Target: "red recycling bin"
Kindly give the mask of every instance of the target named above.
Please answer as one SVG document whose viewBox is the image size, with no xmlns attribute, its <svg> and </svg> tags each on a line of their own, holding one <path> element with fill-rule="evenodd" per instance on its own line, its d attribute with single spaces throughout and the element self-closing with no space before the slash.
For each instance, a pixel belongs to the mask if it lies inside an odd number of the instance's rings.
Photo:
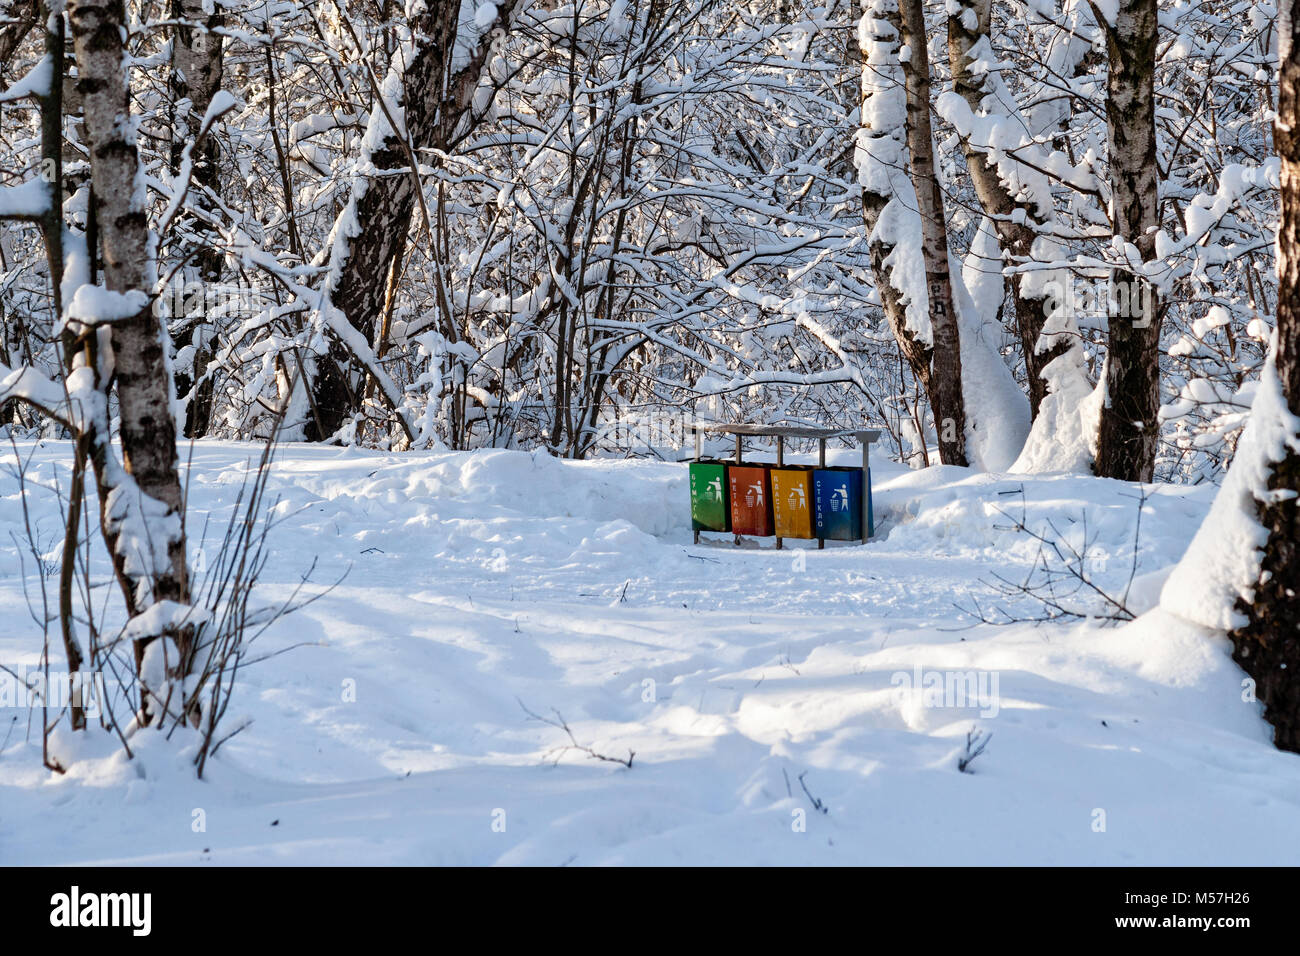
<svg viewBox="0 0 1300 956">
<path fill-rule="evenodd" d="M 727 468 L 730 496 L 732 524 L 731 531 L 738 535 L 769 536 L 774 535 L 774 524 L 769 473 L 768 468 L 761 466 L 732 465 Z"/>
</svg>

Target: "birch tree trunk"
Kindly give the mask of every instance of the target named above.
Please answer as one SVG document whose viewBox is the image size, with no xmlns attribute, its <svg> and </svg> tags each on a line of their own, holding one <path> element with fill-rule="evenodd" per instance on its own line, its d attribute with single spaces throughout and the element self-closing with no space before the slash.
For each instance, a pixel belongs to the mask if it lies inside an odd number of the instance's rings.
<svg viewBox="0 0 1300 956">
<path fill-rule="evenodd" d="M 170 408 L 171 386 L 162 329 L 150 302 L 153 256 L 144 207 L 144 185 L 130 116 L 125 48 L 126 24 L 123 0 L 71 0 L 69 14 L 78 71 L 77 88 L 81 94 L 106 286 L 119 303 L 138 300 L 144 304 L 134 314 L 113 317 L 108 325 L 90 323 L 85 336 L 95 354 L 95 373 L 104 399 L 87 426 L 99 494 L 101 528 L 132 618 L 162 601 L 188 605 L 189 587 L 182 530 L 182 492 L 177 471 L 176 428 Z M 106 399 L 110 381 L 116 383 L 124 470 L 109 444 Z M 176 642 L 181 660 L 167 662 L 172 675 L 182 674 L 192 652 L 189 629 L 164 629 Z M 161 634 L 146 634 L 135 639 L 136 668 L 141 670 L 147 646 Z M 146 692 L 145 719 L 151 716 Z"/>
<path fill-rule="evenodd" d="M 903 169 L 907 166 L 906 135 L 906 96 L 899 54 L 902 34 L 901 14 L 897 0 L 868 0 L 860 29 L 863 87 L 862 122 L 856 159 L 862 190 L 863 214 L 874 281 L 886 317 L 904 359 L 931 401 L 931 363 L 933 352 L 928 321 L 917 313 L 924 304 L 924 283 L 909 284 L 908 264 L 898 263 L 899 239 L 908 231 L 915 213 L 904 200 L 911 190 Z"/>
<path fill-rule="evenodd" d="M 907 140 L 911 162 L 909 167 L 922 228 L 922 251 L 928 297 L 933 350 L 930 394 L 942 463 L 967 466 L 965 401 L 963 396 L 960 334 L 953 292 L 945 210 L 936 171 L 932 128 L 928 47 L 922 0 L 901 0 L 901 38 L 910 55 L 903 58 L 907 108 Z"/>
<path fill-rule="evenodd" d="M 1231 633 L 1235 659 L 1255 681 L 1257 697 L 1266 707 L 1265 716 L 1274 727 L 1277 747 L 1300 753 L 1300 440 L 1294 418 L 1287 428 L 1290 440 L 1283 443 L 1281 460 L 1273 463 L 1267 475 L 1267 493 L 1256 490 L 1255 501 L 1259 522 L 1268 533 L 1252 601 L 1239 600 L 1237 610 L 1245 615 L 1249 623 Z M 1281 67 L 1275 141 L 1281 164 L 1281 216 L 1277 243 L 1279 279 L 1275 357 L 1277 381 L 1290 416 L 1300 416 L 1300 0 L 1283 0 L 1279 12 Z"/>
<path fill-rule="evenodd" d="M 1108 153 L 1112 191 L 1112 225 L 1115 235 L 1134 247 L 1143 263 L 1155 259 L 1155 231 L 1159 222 L 1154 83 L 1158 34 L 1158 0 L 1120 0 L 1113 25 L 1093 7 L 1107 39 L 1109 65 L 1107 109 Z M 1163 310 L 1155 287 L 1143 277 L 1120 265 L 1112 273 L 1117 300 L 1128 306 L 1110 310 L 1105 375 L 1106 397 L 1101 414 L 1096 474 L 1131 481 L 1151 481 L 1159 437 L 1159 340 Z"/>
</svg>

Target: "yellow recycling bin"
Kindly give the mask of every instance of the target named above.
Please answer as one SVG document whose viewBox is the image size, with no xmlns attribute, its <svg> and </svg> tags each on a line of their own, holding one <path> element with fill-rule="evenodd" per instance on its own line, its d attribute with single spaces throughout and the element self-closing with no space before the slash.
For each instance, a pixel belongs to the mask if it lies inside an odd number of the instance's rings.
<svg viewBox="0 0 1300 956">
<path fill-rule="evenodd" d="M 787 468 L 770 469 L 775 536 L 783 538 L 796 538 L 809 539 L 814 537 L 812 514 L 812 470 L 807 468 Z"/>
</svg>

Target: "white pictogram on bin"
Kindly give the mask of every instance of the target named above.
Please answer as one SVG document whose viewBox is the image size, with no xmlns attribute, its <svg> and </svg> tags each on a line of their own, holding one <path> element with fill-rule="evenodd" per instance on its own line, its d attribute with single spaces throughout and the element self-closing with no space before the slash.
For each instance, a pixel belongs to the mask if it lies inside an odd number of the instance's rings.
<svg viewBox="0 0 1300 956">
<path fill-rule="evenodd" d="M 721 478 L 716 478 L 706 485 L 706 498 L 711 498 L 718 501 L 722 500 Z"/>
<path fill-rule="evenodd" d="M 805 493 L 803 487 L 796 485 L 790 491 L 788 495 L 788 503 L 791 510 L 806 510 L 806 502 Z"/>
<path fill-rule="evenodd" d="M 845 484 L 834 490 L 832 493 L 830 501 L 831 510 L 837 512 L 848 510 L 848 504 L 847 485 Z"/>
<path fill-rule="evenodd" d="M 764 504 L 763 491 L 763 487 L 761 482 L 756 482 L 748 487 L 747 493 L 745 498 L 747 507 L 753 508 Z"/>
</svg>

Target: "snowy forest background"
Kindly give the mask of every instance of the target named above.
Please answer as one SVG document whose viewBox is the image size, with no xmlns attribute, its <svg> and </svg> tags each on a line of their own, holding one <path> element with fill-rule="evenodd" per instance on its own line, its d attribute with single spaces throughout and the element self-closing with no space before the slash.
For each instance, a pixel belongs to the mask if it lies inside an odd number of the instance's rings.
<svg viewBox="0 0 1300 956">
<path fill-rule="evenodd" d="M 338 439 L 380 447 L 544 447 L 564 457 L 651 449 L 605 438 L 611 424 L 684 408 L 704 418 L 867 422 L 886 429 L 893 455 L 924 464 L 937 441 L 924 387 L 891 333 L 874 280 L 859 174 L 860 125 L 877 118 L 882 136 L 900 138 L 904 118 L 870 88 L 903 81 L 895 39 L 860 51 L 861 11 L 845 4 L 661 2 L 371 5 L 227 4 L 127 5 L 131 104 L 142 168 L 142 201 L 158 238 L 150 285 L 173 342 L 172 366 L 188 437 L 257 438 L 286 403 L 285 439 Z M 1106 303 L 1096 287 L 1124 257 L 1108 212 L 1113 190 L 1107 158 L 1106 40 L 1087 2 L 927 4 L 936 177 L 943 192 L 950 247 L 973 307 L 960 316 L 972 350 L 996 352 L 1034 404 L 1018 324 L 1019 284 L 1060 282 L 1074 325 L 1048 329 L 1079 347 L 1079 376 L 1095 384 L 1106 353 Z M 1265 353 L 1277 298 L 1272 239 L 1278 193 L 1270 123 L 1276 95 L 1276 11 L 1271 3 L 1186 3 L 1162 7 L 1154 83 L 1159 247 L 1141 252 L 1141 272 L 1160 292 L 1160 436 L 1154 473 L 1163 480 L 1216 481 L 1231 457 Z M 8 0 L 2 34 L 6 186 L 17 186 L 42 169 L 39 102 L 49 67 L 37 4 Z M 59 368 L 47 262 L 37 229 L 4 229 L 4 363 Z M 86 230 L 91 180 L 70 42 L 63 86 L 62 197 L 69 226 Z M 1022 438 L 1030 409 L 993 371 L 975 412 Z M 969 168 L 993 163 L 1007 209 L 979 195 Z M 410 88 L 437 93 L 407 120 L 409 143 L 391 132 Z M 26 435 L 43 426 L 38 410 L 9 400 L 4 421 Z M 993 215 L 1027 232 L 1008 241 L 987 221 Z M 951 40 L 948 17 L 976 26 Z M 949 44 L 964 50 L 958 77 L 951 70 Z M 419 153 L 418 196 L 406 150 Z M 356 379 L 333 392 L 335 371 Z M 376 170 L 388 187 L 376 202 Z"/>
<path fill-rule="evenodd" d="M 1252 720 L 1265 713 L 1280 748 L 1300 749 L 1295 537 L 1300 483 L 1300 302 L 1295 292 L 1300 215 L 1292 4 L 1249 0 L 755 0 L 431 0 L 303 3 L 242 0 L 0 0 L 0 433 L 6 440 L 7 604 L 26 629 L 6 645 L 28 664 L 65 670 L 72 697 L 25 731 L 43 766 L 63 773 L 89 754 L 68 735 L 97 724 L 129 755 L 143 726 L 180 727 L 196 767 L 252 724 L 235 717 L 253 635 L 297 646 L 298 624 L 342 592 L 312 590 L 307 571 L 344 581 L 343 557 L 314 549 L 311 532 L 277 545 L 275 525 L 296 494 L 373 498 L 377 471 L 445 461 L 389 502 L 399 515 L 419 488 L 473 497 L 472 473 L 509 486 L 517 460 L 543 470 L 528 520 L 563 511 L 566 486 L 623 508 L 643 540 L 595 589 L 644 578 L 668 602 L 684 570 L 637 563 L 683 530 L 669 518 L 637 517 L 621 481 L 669 512 L 685 507 L 675 471 L 554 471 L 566 461 L 682 460 L 689 423 L 750 421 L 880 428 L 884 542 L 906 566 L 935 545 L 905 537 L 932 523 L 987 566 L 1023 562 L 1028 576 L 996 585 L 997 613 L 971 600 L 978 626 L 1136 623 L 1148 649 L 1175 625 L 1181 652 L 1218 639 L 1243 669 L 1169 662 L 1169 686 L 1251 683 Z M 916 568 L 932 595 L 892 597 L 920 629 L 952 617 L 948 593 L 970 568 Z M 476 531 L 479 576 L 435 565 L 431 580 L 475 582 L 532 552 Z M 112 673 L 111 704 L 91 714 L 72 673 Z M 368 457 L 334 491 L 320 445 Z M 564 736 L 561 750 L 597 756 L 562 716 L 522 710 Z M 541 543 L 523 590 L 568 566 Z M 203 482 L 250 455 L 234 496 Z M 586 543 L 618 537 L 603 524 L 550 530 Z M 1057 531 L 1075 506 L 1102 520 L 1077 534 Z M 842 554 L 847 589 L 873 592 Z M 379 516 L 356 540 L 382 549 Z M 320 561 L 284 570 L 295 550 Z"/>
</svg>

